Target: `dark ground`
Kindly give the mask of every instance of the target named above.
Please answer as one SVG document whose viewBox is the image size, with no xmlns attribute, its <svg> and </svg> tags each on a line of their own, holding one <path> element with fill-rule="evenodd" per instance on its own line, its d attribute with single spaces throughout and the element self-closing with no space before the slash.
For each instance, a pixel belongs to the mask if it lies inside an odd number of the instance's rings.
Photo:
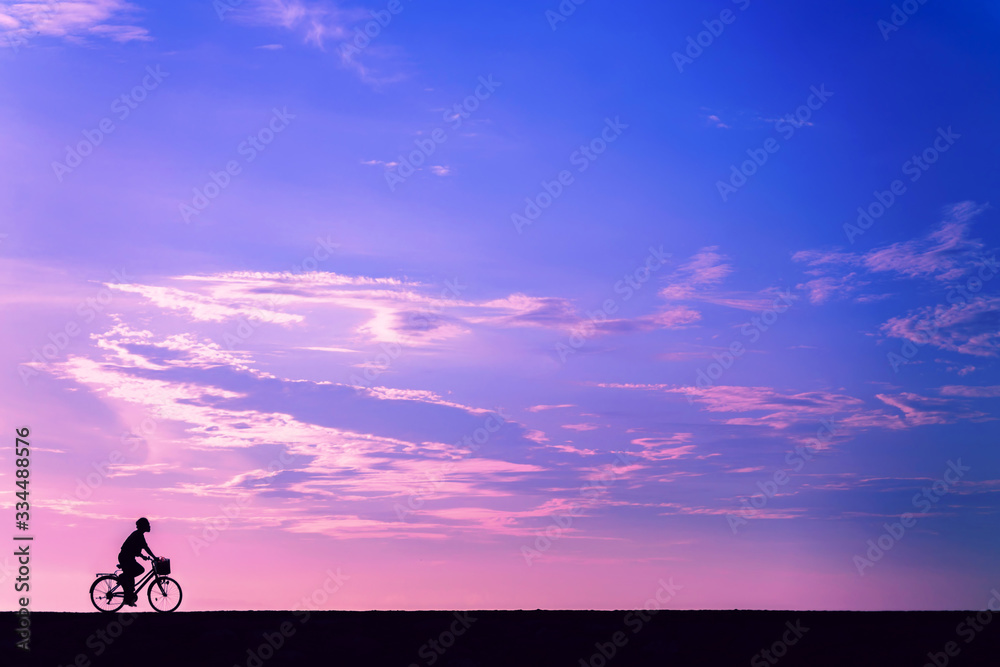
<svg viewBox="0 0 1000 667">
<path fill-rule="evenodd" d="M 231 612 L 154 614 L 38 613 L 31 614 L 31 653 L 15 650 L 15 614 L 0 613 L 3 640 L 0 650 L 0 666 L 19 665 L 69 666 L 116 665 L 191 667 L 271 667 L 276 665 L 431 666 L 530 665 L 580 667 L 581 661 L 594 667 L 720 665 L 896 666 L 1000 666 L 1000 617 L 980 625 L 975 612 L 830 612 L 660 611 L 644 622 L 632 612 L 542 611 L 501 612 L 471 612 L 462 620 L 452 612 L 315 612 L 307 619 L 304 612 Z M 798 623 L 800 639 L 788 629 Z M 783 637 L 796 642 L 783 650 Z M 268 636 L 279 648 L 272 650 L 265 641 Z M 759 652 L 773 649 L 769 660 Z M 976 625 L 962 625 L 970 615 Z M 988 612 L 979 612 L 984 622 Z"/>
</svg>

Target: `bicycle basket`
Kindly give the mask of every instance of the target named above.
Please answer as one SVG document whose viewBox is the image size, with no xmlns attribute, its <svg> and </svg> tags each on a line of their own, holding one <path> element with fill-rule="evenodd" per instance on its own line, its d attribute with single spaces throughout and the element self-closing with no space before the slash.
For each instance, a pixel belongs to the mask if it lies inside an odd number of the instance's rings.
<svg viewBox="0 0 1000 667">
<path fill-rule="evenodd" d="M 171 571 L 169 558 L 159 557 L 153 563 L 155 575 L 169 575 Z"/>
</svg>

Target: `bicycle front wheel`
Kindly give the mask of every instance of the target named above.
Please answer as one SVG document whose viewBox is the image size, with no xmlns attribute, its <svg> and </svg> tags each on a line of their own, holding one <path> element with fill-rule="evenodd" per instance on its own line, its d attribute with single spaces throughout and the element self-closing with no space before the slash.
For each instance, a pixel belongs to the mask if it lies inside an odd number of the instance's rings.
<svg viewBox="0 0 1000 667">
<path fill-rule="evenodd" d="M 124 592 L 117 578 L 112 575 L 105 575 L 97 579 L 92 585 L 90 590 L 90 594 L 93 605 L 100 611 L 110 613 L 118 611 L 124 604 Z"/>
<path fill-rule="evenodd" d="M 182 592 L 178 583 L 170 577 L 160 576 L 155 579 L 149 584 L 148 593 L 148 598 L 151 606 L 158 612 L 173 612 L 179 605 L 182 598 Z"/>
</svg>

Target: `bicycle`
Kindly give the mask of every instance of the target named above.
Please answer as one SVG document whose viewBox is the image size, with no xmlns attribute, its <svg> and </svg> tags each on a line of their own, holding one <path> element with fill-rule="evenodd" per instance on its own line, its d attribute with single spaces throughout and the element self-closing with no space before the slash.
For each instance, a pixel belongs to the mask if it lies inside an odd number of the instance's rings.
<svg viewBox="0 0 1000 667">
<path fill-rule="evenodd" d="M 135 584 L 135 594 L 137 598 L 145 585 L 151 582 L 147 594 L 150 604 L 156 611 L 165 613 L 175 611 L 180 604 L 182 597 L 181 588 L 175 579 L 164 575 L 170 574 L 169 559 L 159 558 L 154 560 L 151 569 Z M 122 570 L 120 566 L 112 573 L 96 573 L 97 578 L 90 588 L 90 595 L 93 605 L 101 612 L 112 613 L 118 611 L 125 603 L 125 594 L 119 579 Z"/>
</svg>

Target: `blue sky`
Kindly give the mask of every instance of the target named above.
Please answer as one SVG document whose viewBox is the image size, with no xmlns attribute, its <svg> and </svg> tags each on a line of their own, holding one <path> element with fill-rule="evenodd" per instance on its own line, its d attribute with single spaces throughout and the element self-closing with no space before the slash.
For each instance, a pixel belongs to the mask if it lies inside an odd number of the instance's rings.
<svg viewBox="0 0 1000 667">
<path fill-rule="evenodd" d="M 618 608 L 642 603 L 662 576 L 685 585 L 680 607 L 870 609 L 977 607 L 995 584 L 996 413 L 1000 343 L 996 262 L 998 11 L 988 3 L 927 3 L 891 32 L 892 3 L 584 3 L 556 23 L 557 2 L 445 3 L 344 3 L 298 0 L 150 3 L 0 3 L 0 153 L 5 330 L 4 423 L 37 431 L 38 534 L 60 543 L 71 529 L 92 532 L 85 571 L 101 567 L 138 512 L 153 519 L 156 538 L 205 592 L 195 608 L 291 606 L 301 596 L 264 591 L 247 600 L 230 584 L 252 568 L 288 558 L 296 565 L 291 588 L 311 589 L 333 563 L 354 577 L 333 608 Z M 906 511 L 918 518 L 879 560 L 865 554 Z M 54 584 L 39 594 L 47 608 L 76 609 L 80 602 Z M 82 575 L 53 555 L 45 564 L 60 583 Z M 357 31 L 385 22 L 364 49 L 348 54 Z M 236 499 L 245 503 L 209 541 L 206 531 Z M 913 496 L 945 479 L 929 509 Z M 881 207 L 868 228 L 853 228 L 859 211 Z M 547 204 L 525 225 L 526 199 Z M 472 451 L 460 442 L 478 433 L 486 440 Z M 400 162 L 415 153 L 420 164 L 411 175 Z"/>
</svg>

